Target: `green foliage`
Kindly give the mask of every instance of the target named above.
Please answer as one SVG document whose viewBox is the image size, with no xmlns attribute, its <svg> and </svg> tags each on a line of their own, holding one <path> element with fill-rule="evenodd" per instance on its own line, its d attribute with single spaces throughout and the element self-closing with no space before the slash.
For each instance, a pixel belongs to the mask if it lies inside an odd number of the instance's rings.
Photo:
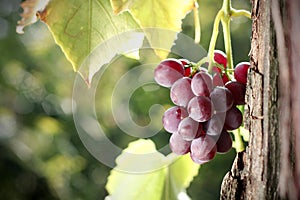
<svg viewBox="0 0 300 200">
<path fill-rule="evenodd" d="M 140 27 L 144 30 L 151 47 L 164 47 L 164 50 L 154 48 L 154 51 L 159 58 L 162 59 L 166 58 L 171 48 L 176 37 L 176 33 L 181 31 L 182 19 L 194 8 L 195 4 L 195 0 L 170 0 L 166 1 L 156 0 L 146 0 L 142 1 L 136 0 L 111 0 L 112 5 L 114 13 L 119 14 L 125 11 L 129 11 Z M 173 35 L 169 32 L 166 33 L 155 30 L 153 31 L 146 28 L 156 28 L 165 29 L 169 31 L 173 31 Z"/>
<path fill-rule="evenodd" d="M 169 29 L 177 32 L 181 31 L 181 20 L 185 17 L 187 13 L 193 9 L 194 5 L 194 0 L 171 0 L 167 1 L 155 0 L 146 0 L 142 1 L 136 0 L 125 0 L 127 1 L 119 0 L 111 0 L 112 5 L 114 13 L 118 14 L 124 11 L 129 11 L 137 22 L 143 28 L 155 27 Z"/>
<path fill-rule="evenodd" d="M 40 13 L 41 18 L 48 26 L 57 44 L 61 47 L 67 58 L 72 64 L 75 71 L 77 71 L 84 60 L 93 50 L 99 44 L 116 35 L 126 31 L 138 28 L 138 26 L 131 16 L 127 13 L 116 16 L 112 13 L 110 4 L 108 0 L 52 0 L 45 9 L 41 15 Z M 83 71 L 82 74 L 85 79 L 89 76 L 88 71 Z"/>
<path fill-rule="evenodd" d="M 1 92 L 0 105 L 0 139 L 1 195 L 7 199 L 97 199 L 103 199 L 107 194 L 105 187 L 110 168 L 100 163 L 87 152 L 76 132 L 71 114 L 72 90 L 74 75 L 71 64 L 66 61 L 65 54 L 72 63 L 76 71 L 85 58 L 99 43 L 123 31 L 143 26 L 137 20 L 137 16 L 133 17 L 134 8 L 114 16 L 109 0 L 68 0 L 52 0 L 45 11 L 39 14 L 49 27 L 53 35 L 50 35 L 44 24 L 38 23 L 27 28 L 24 35 L 15 35 L 15 25 L 19 19 L 18 1 L 0 1 L 0 20 L 1 24 L 0 35 L 0 88 Z M 124 184 L 123 195 L 127 188 L 134 190 L 140 187 L 136 180 L 148 183 L 144 178 L 149 178 L 153 183 L 149 189 L 157 191 L 161 199 L 174 199 L 181 190 L 185 195 L 185 189 L 191 185 L 187 190 L 192 199 L 218 199 L 220 183 L 224 174 L 229 170 L 234 154 L 233 150 L 230 154 L 219 156 L 212 162 L 202 166 L 199 175 L 192 179 L 198 172 L 198 166 L 192 164 L 188 156 L 181 157 L 177 161 L 154 173 L 138 177 L 113 170 L 110 177 L 115 176 L 115 181 L 109 180 L 111 194 L 116 196 Z M 192 10 L 192 1 L 174 1 L 172 5 L 167 1 L 157 1 L 152 5 L 150 0 L 144 1 L 147 6 L 142 9 L 146 16 L 151 11 L 151 17 L 145 18 L 144 26 L 157 22 L 157 27 L 165 26 L 175 31 L 180 31 L 192 37 L 194 33 L 194 25 L 192 13 L 188 14 L 186 18 L 181 22 L 184 15 L 181 11 L 181 6 Z M 137 60 L 127 58 L 119 61 L 119 67 L 106 75 L 103 81 L 104 86 L 99 93 L 102 99 L 97 98 L 97 115 L 102 121 L 110 139 L 122 148 L 135 138 L 128 138 L 117 126 L 113 121 L 108 105 L 114 85 L 120 77 L 129 69 L 139 64 Z M 140 89 L 136 91 L 131 100 L 131 110 L 139 123 L 143 125 L 148 123 L 148 109 L 154 100 L 168 108 L 169 99 L 167 90 L 162 88 L 160 92 L 144 94 L 144 90 Z M 245 60 L 249 49 L 250 23 L 238 20 L 232 22 L 233 33 L 235 37 L 233 41 L 233 53 L 236 61 Z M 201 23 L 203 32 L 201 44 L 207 49 L 212 27 L 212 20 L 221 4 L 219 0 L 199 1 Z M 157 148 L 167 144 L 169 135 L 162 130 L 158 135 L 152 138 Z M 181 18 L 175 17 L 176 22 L 166 22 L 169 7 L 174 15 L 181 13 Z M 236 7 L 249 8 L 248 1 L 235 0 Z M 165 161 L 171 158 L 157 152 L 158 157 Z M 64 55 L 53 41 L 52 36 L 59 42 Z M 223 49 L 222 38 L 217 42 L 217 48 Z M 143 58 L 149 57 L 148 52 L 143 52 Z M 154 151 L 156 147 L 152 144 L 148 146 Z M 160 7 L 166 9 L 165 13 L 161 11 Z M 125 1 L 132 4 L 137 1 Z M 144 186 L 142 192 L 148 192 Z M 157 13 L 162 15 L 152 17 Z M 154 13 L 153 8 L 159 10 Z M 26 171 L 30 171 L 29 177 Z"/>
<path fill-rule="evenodd" d="M 162 28 L 174 31 L 173 37 L 164 37 L 160 34 L 156 34 L 156 32 L 146 31 L 146 35 L 151 45 L 164 43 L 167 51 L 171 48 L 173 42 L 176 37 L 175 33 L 181 31 L 181 21 L 185 16 L 194 6 L 194 0 L 177 1 L 179 0 L 165 1 L 150 0 L 144 1 L 111 1 L 114 12 L 119 15 L 113 14 L 109 0 L 51 0 L 43 10 L 38 12 L 39 18 L 47 24 L 57 44 L 61 47 L 67 58 L 72 64 L 76 72 L 86 59 L 98 45 L 115 36 L 124 32 L 140 28 Z M 23 27 L 35 21 L 35 12 L 40 8 L 38 1 L 33 4 L 25 0 L 23 7 L 29 14 L 23 14 L 24 18 L 20 21 L 17 31 L 22 32 Z M 86 81 L 89 82 L 94 74 L 91 74 L 89 67 L 79 71 Z M 169 52 L 154 50 L 161 58 L 165 58 Z M 126 12 L 122 13 L 125 9 L 130 11 L 130 13 Z M 40 2 L 45 5 L 46 1 Z"/>
<path fill-rule="evenodd" d="M 116 200 L 127 199 L 136 200 L 140 199 L 151 200 L 162 200 L 166 199 L 173 200 L 177 199 L 179 194 L 184 195 L 186 189 L 190 184 L 194 176 L 198 175 L 198 170 L 200 166 L 192 162 L 188 155 L 180 157 L 175 156 L 171 154 L 166 157 L 157 151 L 154 144 L 151 140 L 144 140 L 140 139 L 129 144 L 128 148 L 124 149 L 122 154 L 116 159 L 117 165 L 116 169 L 112 170 L 106 187 L 110 195 L 109 198 Z M 123 171 L 119 171 L 118 168 L 126 168 L 130 169 L 130 166 L 139 166 L 143 169 L 143 165 L 158 167 L 153 169 L 153 171 L 140 173 L 129 172 Z M 140 163 L 127 153 L 140 154 L 144 154 L 151 153 L 151 158 L 147 161 Z M 148 161 L 150 160 L 155 162 Z"/>
</svg>

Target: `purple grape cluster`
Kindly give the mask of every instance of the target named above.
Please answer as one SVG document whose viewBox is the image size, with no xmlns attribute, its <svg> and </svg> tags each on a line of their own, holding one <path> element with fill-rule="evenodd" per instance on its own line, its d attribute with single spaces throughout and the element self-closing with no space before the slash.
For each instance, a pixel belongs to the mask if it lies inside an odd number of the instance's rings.
<svg viewBox="0 0 300 200">
<path fill-rule="evenodd" d="M 215 52 L 215 57 L 216 62 L 225 65 L 224 69 L 214 68 L 215 76 L 213 77 L 203 68 L 195 68 L 194 64 L 185 59 L 176 59 L 170 58 L 162 61 L 155 70 L 154 75 L 155 81 L 161 86 L 170 88 L 170 98 L 175 105 L 164 112 L 162 122 L 166 131 L 172 133 L 170 140 L 170 148 L 176 154 L 181 155 L 189 153 L 192 159 L 195 163 L 202 164 L 212 160 L 217 153 L 226 153 L 232 148 L 232 140 L 228 131 L 236 129 L 242 124 L 243 117 L 241 111 L 235 106 L 245 104 L 245 93 L 246 87 L 244 80 L 247 80 L 247 71 L 245 67 L 241 68 L 237 74 L 236 80 L 241 80 L 243 81 L 230 81 L 224 78 L 223 72 L 226 67 L 227 60 L 225 54 L 221 55 L 220 63 L 216 57 L 219 52 Z"/>
</svg>

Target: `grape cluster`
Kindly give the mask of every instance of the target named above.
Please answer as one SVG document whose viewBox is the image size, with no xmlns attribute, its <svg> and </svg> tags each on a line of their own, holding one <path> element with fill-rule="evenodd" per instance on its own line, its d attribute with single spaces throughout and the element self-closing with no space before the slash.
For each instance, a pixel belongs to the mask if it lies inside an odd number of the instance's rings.
<svg viewBox="0 0 300 200">
<path fill-rule="evenodd" d="M 232 140 L 228 131 L 236 129 L 242 124 L 243 117 L 241 111 L 235 106 L 245 104 L 245 96 L 247 76 L 247 72 L 250 65 L 246 61 L 235 66 L 234 75 L 235 80 L 231 80 L 226 73 L 227 60 L 225 54 L 217 49 L 214 53 L 214 59 L 218 66 L 213 67 L 214 76 L 211 76 L 205 68 L 195 66 L 195 64 L 185 59 L 177 59 L 169 58 L 161 62 L 155 70 L 154 75 L 155 81 L 161 86 L 170 88 L 170 98 L 175 105 L 164 112 L 163 119 L 162 119 L 165 130 L 171 133 L 170 142 L 170 148 L 175 154 L 182 155 L 190 152 L 191 159 L 196 163 L 203 164 L 213 159 L 217 152 L 224 153 L 230 150 L 232 146 Z"/>
</svg>

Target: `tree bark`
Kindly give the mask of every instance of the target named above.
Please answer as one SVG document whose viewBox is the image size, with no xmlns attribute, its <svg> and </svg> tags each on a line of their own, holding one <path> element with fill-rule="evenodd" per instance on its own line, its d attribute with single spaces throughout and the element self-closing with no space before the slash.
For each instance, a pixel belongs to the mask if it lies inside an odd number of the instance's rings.
<svg viewBox="0 0 300 200">
<path fill-rule="evenodd" d="M 299 64 L 300 50 L 300 2 L 297 0 L 288 0 L 284 1 L 274 0 L 252 0 L 252 39 L 250 56 L 251 66 L 248 78 L 247 93 L 247 102 L 245 118 L 245 124 L 250 132 L 250 139 L 249 144 L 245 152 L 238 153 L 231 170 L 224 178 L 221 190 L 221 199 L 300 199 L 299 191 L 300 169 L 300 86 L 299 80 L 300 70 Z"/>
<path fill-rule="evenodd" d="M 276 44 L 274 34 L 274 30 L 271 18 L 271 1 L 267 0 L 263 1 L 253 0 L 252 5 L 252 20 L 253 18 L 251 48 L 250 55 L 251 67 L 249 72 L 247 90 L 246 101 L 247 101 L 245 118 L 246 120 L 245 125 L 249 130 L 251 134 L 249 144 L 245 152 L 239 153 L 236 158 L 231 171 L 224 177 L 221 192 L 221 199 L 278 199 L 278 188 L 273 186 L 278 185 L 279 162 L 280 157 L 279 144 L 278 117 L 278 65 L 276 57 Z"/>
</svg>

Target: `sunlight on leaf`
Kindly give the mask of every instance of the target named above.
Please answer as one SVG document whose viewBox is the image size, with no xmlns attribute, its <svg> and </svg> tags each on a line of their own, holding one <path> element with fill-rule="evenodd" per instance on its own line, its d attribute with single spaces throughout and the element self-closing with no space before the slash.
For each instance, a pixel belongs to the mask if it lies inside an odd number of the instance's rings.
<svg viewBox="0 0 300 200">
<path fill-rule="evenodd" d="M 175 31 L 181 31 L 181 21 L 185 16 L 188 12 L 192 10 L 194 6 L 194 0 L 171 0 L 167 1 L 155 0 L 146 0 L 142 1 L 138 0 L 126 0 L 128 1 L 120 0 L 110 0 L 113 7 L 114 13 L 118 14 L 124 11 L 130 10 L 129 11 L 140 25 L 144 28 L 155 27 L 160 28 L 164 28 L 169 29 Z"/>
<path fill-rule="evenodd" d="M 194 8 L 195 4 L 195 0 L 171 0 L 167 1 L 155 0 L 146 0 L 142 1 L 136 0 L 111 0 L 112 8 L 113 6 L 114 13 L 119 14 L 125 11 L 129 11 L 137 22 L 143 28 L 161 28 L 170 30 L 176 33 L 181 31 L 182 20 L 186 15 L 189 12 Z M 167 36 L 161 33 L 163 32 L 154 32 L 146 32 L 147 38 L 152 47 L 157 47 L 164 46 L 169 50 L 173 44 L 173 43 L 176 38 L 176 34 L 170 35 L 169 33 Z M 166 58 L 169 52 L 158 50 L 160 49 L 154 49 L 156 54 L 162 59 Z"/>
<path fill-rule="evenodd" d="M 187 155 L 180 157 L 176 162 L 172 163 L 169 167 L 169 178 L 168 176 L 170 183 L 170 189 L 169 193 L 179 194 L 184 189 L 188 188 L 193 179 L 198 173 L 198 171 L 200 167 L 200 165 L 194 163 L 191 159 L 189 155 Z M 189 172 L 187 173 L 181 173 L 183 172 Z"/>
<path fill-rule="evenodd" d="M 132 30 L 142 29 L 150 45 L 154 50 L 160 59 L 166 58 L 177 36 L 177 33 L 181 31 L 181 21 L 194 6 L 194 0 L 172 0 L 168 1 L 152 0 L 139 1 L 135 0 L 123 1 L 115 1 L 104 0 L 52 0 L 48 2 L 47 0 L 29 0 L 22 3 L 24 12 L 17 28 L 17 32 L 22 32 L 24 27 L 36 21 L 36 15 L 45 23 L 47 24 L 56 42 L 61 48 L 68 60 L 72 63 L 74 70 L 80 73 L 87 83 L 90 83 L 93 76 L 100 68 L 98 61 L 90 63 L 96 66 L 88 66 L 78 70 L 83 63 L 87 64 L 90 57 L 88 57 L 96 48 L 108 40 L 125 32 Z M 105 61 L 111 59 L 116 55 L 125 52 L 119 52 L 125 48 L 119 48 L 106 46 L 106 50 L 102 51 L 99 55 L 94 55 L 97 57 L 106 57 Z M 120 45 L 132 46 L 122 40 L 116 43 Z M 150 28 L 158 28 L 172 31 L 170 32 L 158 31 Z M 146 39 L 141 37 L 136 40 Z M 137 42 L 142 45 L 142 41 Z M 126 10 L 130 12 L 122 12 Z"/>
<path fill-rule="evenodd" d="M 166 199 L 170 200 L 183 199 L 187 199 L 188 196 L 185 191 L 195 176 L 198 174 L 199 166 L 191 161 L 189 155 L 178 157 L 173 154 L 165 156 L 157 151 L 154 143 L 150 140 L 140 139 L 129 144 L 128 148 L 124 149 L 123 153 L 116 159 L 117 167 L 111 171 L 106 187 L 109 195 L 105 200 L 111 199 L 115 200 L 124 199 L 137 200 L 141 199 L 146 200 L 162 200 Z M 140 173 L 128 172 L 118 170 L 119 167 L 124 166 L 128 167 L 128 165 L 136 166 L 149 165 L 149 164 L 155 166 L 161 165 L 162 167 L 153 170 L 149 172 Z M 152 153 L 150 157 L 156 157 L 154 161 L 156 164 L 143 162 L 139 164 L 138 160 L 130 159 L 135 157 L 127 156 L 127 153 L 143 154 Z M 152 158 L 147 159 L 153 160 Z"/>
<path fill-rule="evenodd" d="M 41 20 L 47 24 L 54 37 L 57 44 L 61 47 L 67 58 L 72 64 L 75 71 L 77 71 L 85 59 L 98 45 L 114 36 L 129 30 L 135 29 L 139 27 L 135 21 L 128 12 L 117 16 L 113 14 L 112 9 L 108 0 L 52 0 L 48 5 L 44 11 L 39 13 Z M 89 70 L 87 69 L 81 71 L 82 76 L 88 81 L 89 75 Z"/>
</svg>

